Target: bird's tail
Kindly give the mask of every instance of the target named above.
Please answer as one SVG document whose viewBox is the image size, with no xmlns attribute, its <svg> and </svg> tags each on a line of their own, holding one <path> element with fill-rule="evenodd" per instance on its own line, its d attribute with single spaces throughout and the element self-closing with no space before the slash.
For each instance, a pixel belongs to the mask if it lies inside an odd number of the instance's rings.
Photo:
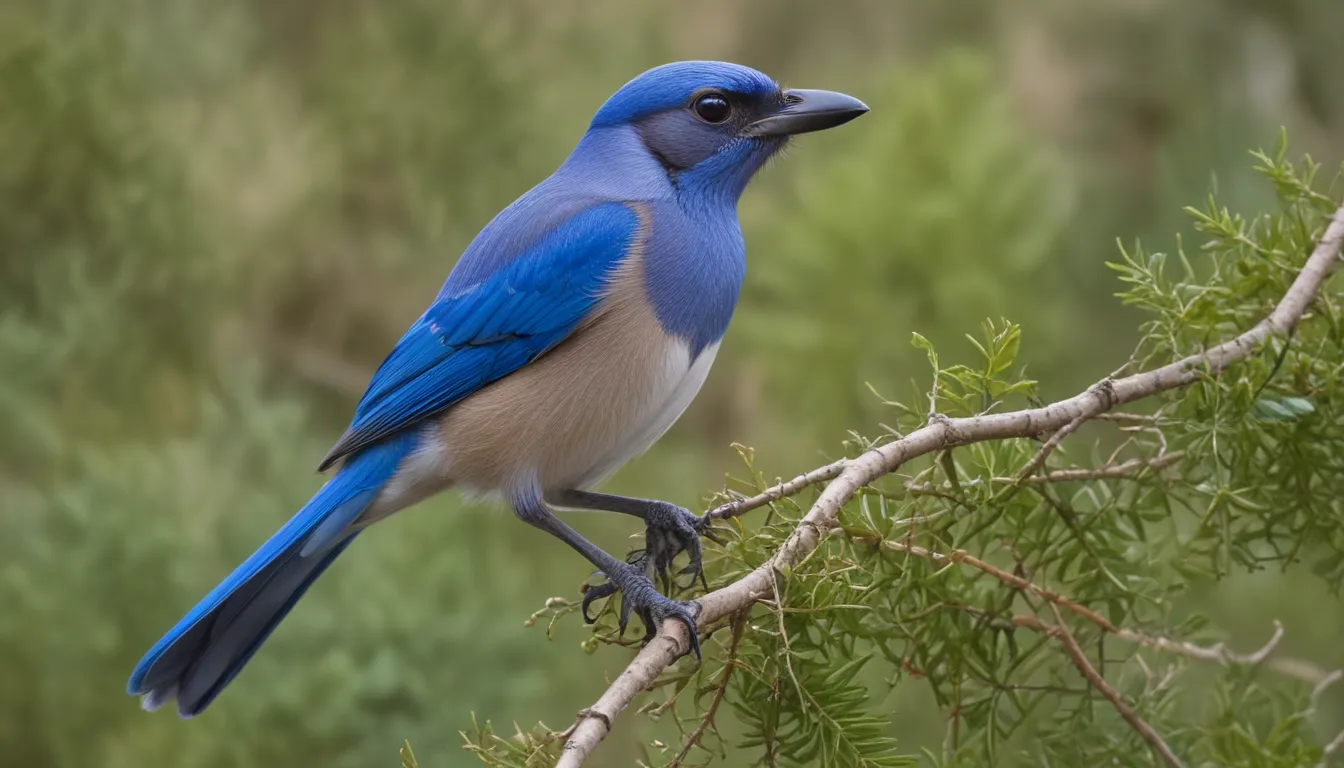
<svg viewBox="0 0 1344 768">
<path fill-rule="evenodd" d="M 143 706 L 151 711 L 176 698 L 179 715 L 185 718 L 199 714 L 229 683 L 307 589 L 356 536 L 349 527 L 395 473 L 401 460 L 413 449 L 414 435 L 398 435 L 351 456 L 339 472 L 287 523 L 200 602 L 145 654 L 131 675 L 127 688 L 131 695 L 143 695 Z"/>
</svg>

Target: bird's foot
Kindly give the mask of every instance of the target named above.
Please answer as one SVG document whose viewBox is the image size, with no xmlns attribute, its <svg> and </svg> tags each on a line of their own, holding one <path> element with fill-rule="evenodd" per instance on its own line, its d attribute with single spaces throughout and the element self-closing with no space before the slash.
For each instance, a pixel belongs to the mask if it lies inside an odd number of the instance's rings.
<svg viewBox="0 0 1344 768">
<path fill-rule="evenodd" d="M 698 578 L 707 591 L 708 587 L 703 570 L 703 553 L 702 536 L 715 540 L 706 519 L 694 515 L 684 508 L 668 503 L 661 503 L 646 515 L 645 549 L 631 562 L 638 567 L 642 567 L 651 579 L 657 576 L 666 593 L 670 593 L 674 577 L 671 571 L 673 559 L 683 552 L 688 554 L 688 565 L 678 572 L 676 576 L 690 575 L 692 584 Z"/>
<path fill-rule="evenodd" d="M 700 651 L 695 618 L 700 610 L 698 604 L 674 600 L 659 593 L 644 569 L 637 565 L 622 562 L 614 573 L 606 573 L 608 581 L 603 584 L 589 587 L 585 592 L 581 605 L 581 612 L 586 623 L 593 623 L 597 620 L 588 613 L 589 605 L 595 600 L 621 592 L 621 603 L 618 620 L 619 633 L 623 635 L 632 613 L 640 617 L 647 631 L 643 640 L 646 644 L 655 637 L 664 620 L 673 619 L 679 621 L 686 627 L 689 637 L 690 650 L 699 660 Z"/>
</svg>

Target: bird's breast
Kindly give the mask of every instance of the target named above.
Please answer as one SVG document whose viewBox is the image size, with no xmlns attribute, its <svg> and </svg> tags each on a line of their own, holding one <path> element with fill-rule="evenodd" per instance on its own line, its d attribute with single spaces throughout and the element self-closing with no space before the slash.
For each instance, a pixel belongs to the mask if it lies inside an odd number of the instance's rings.
<svg viewBox="0 0 1344 768">
<path fill-rule="evenodd" d="M 586 487 L 597 482 L 655 442 L 678 418 L 704 383 L 718 344 L 705 345 L 694 353 L 688 339 L 668 333 L 658 320 L 644 288 L 643 256 L 637 250 L 618 270 L 598 311 L 564 342 L 535 361 L 455 405 L 444 414 L 436 433 L 442 471 L 456 484 L 480 492 L 507 491 L 522 484 L 537 484 L 544 490 Z"/>
</svg>

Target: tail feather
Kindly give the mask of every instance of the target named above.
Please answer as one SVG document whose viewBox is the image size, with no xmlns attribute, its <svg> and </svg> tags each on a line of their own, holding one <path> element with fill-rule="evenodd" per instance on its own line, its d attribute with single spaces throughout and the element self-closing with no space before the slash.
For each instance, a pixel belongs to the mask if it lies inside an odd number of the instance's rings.
<svg viewBox="0 0 1344 768">
<path fill-rule="evenodd" d="M 180 716 L 187 717 L 200 713 L 237 674 L 312 583 L 356 537 L 349 525 L 367 508 L 414 445 L 413 435 L 399 435 L 350 457 L 344 466 L 297 514 L 209 594 L 148 651 L 133 672 L 126 688 L 130 694 L 142 696 L 145 709 L 156 709 L 176 698 Z"/>
</svg>

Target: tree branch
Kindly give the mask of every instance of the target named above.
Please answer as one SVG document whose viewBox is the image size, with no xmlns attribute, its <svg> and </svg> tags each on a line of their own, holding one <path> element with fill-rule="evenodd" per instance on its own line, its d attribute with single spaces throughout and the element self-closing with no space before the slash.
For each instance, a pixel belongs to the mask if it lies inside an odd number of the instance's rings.
<svg viewBox="0 0 1344 768">
<path fill-rule="evenodd" d="M 854 540 L 874 542 L 884 548 L 925 558 L 939 565 L 958 564 L 974 568 L 992 576 L 1011 588 L 1036 595 L 1052 605 L 1062 607 L 1094 624 L 1107 633 L 1130 643 L 1207 662 L 1255 666 L 1264 665 L 1280 674 L 1306 683 L 1317 684 L 1340 672 L 1328 672 L 1309 662 L 1297 659 L 1271 659 L 1284 635 L 1283 625 L 1276 621 L 1273 636 L 1254 653 L 1238 654 L 1220 642 L 1210 647 L 1148 634 L 1119 626 L 1095 611 L 1061 594 L 1040 586 L 1027 579 L 996 567 L 962 550 L 954 550 L 945 554 L 902 541 L 879 539 L 857 534 Z M 1017 617 L 1014 622 L 1030 628 L 1033 617 Z"/>
<path fill-rule="evenodd" d="M 755 496 L 739 499 L 719 506 L 707 511 L 703 517 L 706 521 L 730 518 L 794 495 L 811 486 L 837 477 L 845 469 L 848 459 L 841 459 L 813 470 L 786 482 L 782 482 Z"/>
<path fill-rule="evenodd" d="M 679 768 L 695 746 L 699 745 L 701 740 L 708 729 L 713 726 L 717 711 L 726 694 L 730 677 L 737 663 L 737 650 L 747 622 L 747 612 L 743 611 L 735 616 L 732 622 L 732 634 L 726 662 L 722 670 L 720 680 L 715 688 L 713 696 L 701 720 L 676 756 L 665 768 Z"/>
<path fill-rule="evenodd" d="M 824 479 L 833 478 L 787 540 L 769 561 L 735 582 L 710 593 L 699 600 L 701 621 L 708 624 L 745 608 L 760 598 L 772 596 L 773 571 L 794 565 L 817 546 L 823 534 L 834 525 L 839 511 L 861 488 L 915 458 L 952 447 L 991 440 L 1033 436 L 1062 429 L 1076 420 L 1093 418 L 1116 407 L 1195 382 L 1253 354 L 1269 337 L 1288 335 L 1301 320 L 1326 277 L 1336 268 L 1344 231 L 1344 209 L 1336 210 L 1327 228 L 1291 286 L 1269 316 L 1243 334 L 1203 352 L 1156 369 L 1115 380 L 1106 379 L 1075 396 L 1040 408 L 962 418 L 934 418 L 925 426 L 897 440 L 875 448 L 851 460 L 836 462 L 780 486 L 777 495 L 761 504 L 783 497 L 787 488 L 801 488 Z M 578 768 L 609 732 L 615 718 L 689 647 L 685 630 L 679 621 L 668 621 L 594 704 L 580 715 L 565 745 L 557 768 Z"/>
<path fill-rule="evenodd" d="M 1137 476 L 1145 469 L 1161 470 L 1178 462 L 1185 457 L 1184 451 L 1173 451 L 1151 459 L 1135 458 L 1120 463 L 1094 468 L 1076 468 L 1057 470 L 1040 475 L 1022 478 L 1022 484 L 1045 484 L 1065 482 L 1125 478 Z"/>
<path fill-rule="evenodd" d="M 1137 478 L 1147 469 L 1160 470 L 1172 466 L 1185 457 L 1185 451 L 1173 451 L 1156 456 L 1151 459 L 1135 458 L 1122 462 L 1093 468 L 1081 467 L 1062 469 L 1027 477 L 998 477 L 990 478 L 990 483 L 1033 485 L 1043 485 L 1066 482 Z M 907 481 L 903 487 L 913 494 L 945 496 L 943 491 L 950 490 L 950 484 L 918 483 Z M 982 482 L 977 479 L 965 484 L 974 485 Z M 952 501 L 959 501 L 952 497 L 945 497 Z"/>
<path fill-rule="evenodd" d="M 1183 768 L 1183 764 L 1158 733 L 1131 708 L 1119 693 L 1104 678 L 1093 666 L 1067 627 L 1056 605 L 1051 602 L 1050 607 L 1057 621 L 1055 631 L 1051 633 L 1059 641 L 1079 672 L 1087 679 L 1090 684 L 1108 700 L 1127 723 L 1145 739 L 1162 758 L 1165 763 L 1173 768 Z"/>
</svg>

